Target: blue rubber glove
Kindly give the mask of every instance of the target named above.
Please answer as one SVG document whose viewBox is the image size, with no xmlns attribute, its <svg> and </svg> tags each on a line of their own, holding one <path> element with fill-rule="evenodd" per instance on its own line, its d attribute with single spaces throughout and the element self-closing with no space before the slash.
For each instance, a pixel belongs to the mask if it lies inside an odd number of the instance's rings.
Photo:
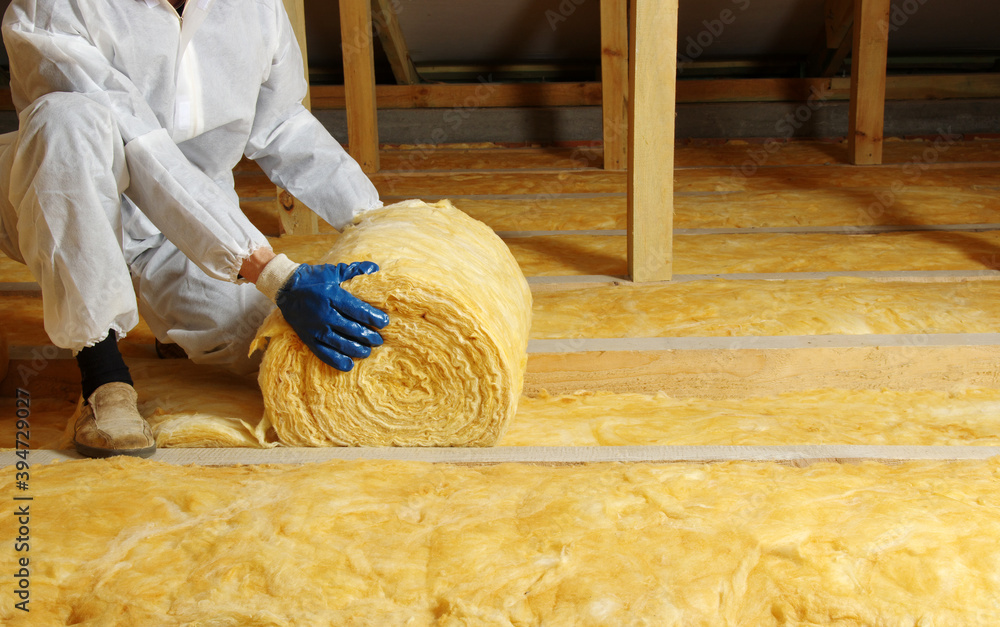
<svg viewBox="0 0 1000 627">
<path fill-rule="evenodd" d="M 381 329 L 388 324 L 389 318 L 386 313 L 353 296 L 341 287 L 341 282 L 362 274 L 372 274 L 380 269 L 374 262 L 367 261 L 347 264 L 300 265 L 276 294 L 276 303 L 285 319 L 314 354 L 330 366 L 345 372 L 353 368 L 353 359 L 370 356 L 371 348 L 383 345 L 382 337 L 370 327 Z"/>
</svg>

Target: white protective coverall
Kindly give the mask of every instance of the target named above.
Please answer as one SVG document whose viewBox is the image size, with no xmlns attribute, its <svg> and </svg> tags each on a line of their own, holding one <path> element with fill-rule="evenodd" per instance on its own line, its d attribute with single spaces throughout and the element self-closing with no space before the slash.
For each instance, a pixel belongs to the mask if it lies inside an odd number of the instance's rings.
<svg viewBox="0 0 1000 627">
<path fill-rule="evenodd" d="M 194 361 L 223 364 L 245 372 L 254 366 L 245 358 L 250 339 L 273 305 L 252 286 L 237 279 L 243 260 L 268 242 L 240 211 L 232 170 L 244 154 L 257 162 L 274 183 L 288 190 L 339 230 L 362 212 L 381 205 L 376 190 L 358 165 L 301 104 L 307 89 L 300 52 L 281 0 L 189 0 L 182 20 L 166 0 L 13 0 L 4 16 L 2 34 L 10 59 L 12 97 L 19 116 L 19 129 L 0 151 L 0 250 L 27 264 L 42 288 L 45 328 L 55 345 L 76 351 L 105 339 L 110 328 L 123 335 L 137 324 L 140 312 L 159 340 L 180 344 Z"/>
</svg>

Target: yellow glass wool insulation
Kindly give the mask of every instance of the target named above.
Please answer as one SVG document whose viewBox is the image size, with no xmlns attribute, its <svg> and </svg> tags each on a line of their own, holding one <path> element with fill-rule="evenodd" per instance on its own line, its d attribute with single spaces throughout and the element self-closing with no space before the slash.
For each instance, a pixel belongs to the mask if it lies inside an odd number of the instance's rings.
<svg viewBox="0 0 1000 627">
<path fill-rule="evenodd" d="M 585 392 L 555 396 L 522 397 L 515 420 L 499 445 L 504 446 L 618 446 L 641 445 L 732 445 L 755 446 L 814 444 L 1000 446 L 1000 391 L 992 389 L 968 389 L 955 393 L 927 390 L 860 390 L 824 389 L 749 398 L 725 399 L 674 398 L 662 393 L 656 395 Z"/>
<path fill-rule="evenodd" d="M 261 326 L 255 346 L 267 345 L 259 376 L 267 420 L 282 443 L 298 446 L 348 445 L 367 446 L 488 446 L 497 443 L 515 413 L 524 378 L 532 299 L 528 284 L 506 246 L 488 227 L 457 210 L 446 200 L 433 205 L 410 200 L 371 212 L 339 236 L 324 260 L 331 263 L 370 260 L 381 266 L 377 273 L 354 278 L 343 285 L 349 292 L 389 314 L 391 323 L 381 332 L 385 342 L 346 374 L 324 364 L 307 349 L 277 311 Z"/>
<path fill-rule="evenodd" d="M 535 286 L 531 339 L 758 336 L 974 333 L 995 333 L 1000 327 L 1000 281 L 990 280 L 923 282 L 911 281 L 886 281 L 847 277 L 835 277 L 813 280 L 713 280 L 651 284 L 609 284 Z"/>
<path fill-rule="evenodd" d="M 475 467 L 375 461 L 223 468 L 183 466 L 122 458 L 34 466 L 30 483 L 30 552 L 16 554 L 30 557 L 30 614 L 13 608 L 13 567 L 8 569 L 0 622 L 11 627 L 30 626 L 318 625 L 750 625 L 764 627 L 782 625 L 995 625 L 1000 619 L 1000 462 L 813 465 L 800 469 L 764 463 L 544 466 L 515 464 Z M 0 538 L 15 539 L 19 523 L 13 505 L 0 509 Z M 0 497 L 13 504 L 15 476 L 9 467 L 0 477 Z"/>
</svg>

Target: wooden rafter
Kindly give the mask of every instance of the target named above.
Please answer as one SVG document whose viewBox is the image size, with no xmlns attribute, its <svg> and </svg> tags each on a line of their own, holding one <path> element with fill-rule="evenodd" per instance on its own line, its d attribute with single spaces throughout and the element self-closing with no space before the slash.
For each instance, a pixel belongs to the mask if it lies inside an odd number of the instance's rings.
<svg viewBox="0 0 1000 627">
<path fill-rule="evenodd" d="M 812 54 L 807 62 L 806 72 L 808 76 L 833 77 L 843 66 L 844 62 L 851 51 L 854 16 L 854 0 L 826 0 L 824 10 L 825 34 L 824 43 Z"/>
<path fill-rule="evenodd" d="M 420 83 L 420 77 L 412 61 L 392 3 L 388 0 L 372 0 L 372 12 L 375 25 L 378 36 L 398 84 L 411 85 Z"/>
<path fill-rule="evenodd" d="M 852 48 L 852 42 L 853 28 L 848 30 L 840 44 L 836 49 L 829 49 L 824 62 L 819 71 L 818 75 L 822 77 L 831 77 L 837 74 L 843 66 L 846 59 L 850 53 Z"/>
<path fill-rule="evenodd" d="M 839 48 L 842 42 L 847 39 L 854 21 L 854 0 L 825 0 L 824 10 L 826 41 L 826 47 L 832 49 Z"/>
</svg>

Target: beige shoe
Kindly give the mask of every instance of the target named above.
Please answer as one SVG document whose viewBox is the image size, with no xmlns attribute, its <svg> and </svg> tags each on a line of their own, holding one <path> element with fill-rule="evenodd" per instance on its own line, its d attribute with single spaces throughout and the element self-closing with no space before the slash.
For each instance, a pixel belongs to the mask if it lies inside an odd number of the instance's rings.
<svg viewBox="0 0 1000 627">
<path fill-rule="evenodd" d="M 154 453 L 156 448 L 151 428 L 137 410 L 137 394 L 132 386 L 122 382 L 111 382 L 98 387 L 88 399 L 89 404 L 84 405 L 75 425 L 73 442 L 77 451 L 86 457 L 99 458 L 121 455 L 148 457 Z"/>
</svg>

